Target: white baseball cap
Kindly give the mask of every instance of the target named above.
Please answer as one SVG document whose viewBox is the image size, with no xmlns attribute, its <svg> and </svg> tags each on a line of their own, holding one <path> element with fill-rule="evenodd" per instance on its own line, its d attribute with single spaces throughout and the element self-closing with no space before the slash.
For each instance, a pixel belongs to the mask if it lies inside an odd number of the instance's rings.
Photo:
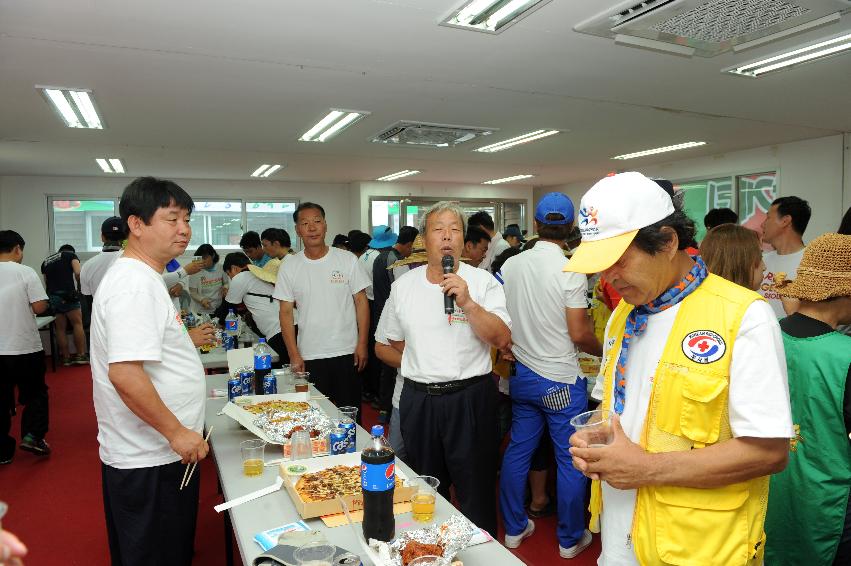
<svg viewBox="0 0 851 566">
<path fill-rule="evenodd" d="M 671 197 L 654 181 L 637 172 L 626 172 L 604 178 L 598 182 L 582 197 L 577 217 L 577 222 L 582 238 L 580 244 L 563 270 L 582 273 L 597 273 L 609 268 L 622 256 L 640 229 L 660 221 L 675 212 Z"/>
</svg>

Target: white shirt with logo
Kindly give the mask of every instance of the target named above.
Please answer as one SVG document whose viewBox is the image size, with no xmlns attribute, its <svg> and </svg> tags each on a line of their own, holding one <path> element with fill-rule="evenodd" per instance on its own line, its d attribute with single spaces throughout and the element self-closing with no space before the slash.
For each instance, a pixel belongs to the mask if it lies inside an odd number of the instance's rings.
<svg viewBox="0 0 851 566">
<path fill-rule="evenodd" d="M 209 269 L 202 269 L 197 273 L 189 276 L 189 288 L 194 290 L 195 293 L 203 299 L 210 299 L 210 308 L 205 308 L 198 302 L 193 299 L 192 304 L 192 312 L 212 314 L 218 306 L 220 306 L 223 298 L 221 293 L 223 288 L 229 284 L 229 280 L 222 268 L 218 263 Z"/>
<path fill-rule="evenodd" d="M 513 354 L 517 360 L 544 378 L 561 383 L 572 384 L 581 375 L 577 357 L 578 351 L 570 338 L 566 322 L 566 308 L 587 309 L 587 280 L 586 275 L 562 271 L 566 261 L 561 247 L 551 242 L 539 241 L 533 248 L 508 259 L 501 268 L 508 311 L 513 323 L 512 330 Z"/>
<path fill-rule="evenodd" d="M 118 258 L 123 255 L 121 250 L 115 250 L 113 251 L 103 251 L 98 254 L 87 261 L 82 265 L 80 275 L 80 292 L 84 295 L 93 296 L 105 274 Z"/>
<path fill-rule="evenodd" d="M 330 246 L 322 258 L 314 260 L 307 258 L 303 251 L 289 257 L 280 267 L 273 297 L 281 301 L 294 302 L 298 308 L 298 349 L 304 360 L 325 359 L 352 354 L 357 346 L 358 330 L 353 296 L 367 287 L 370 283 L 353 253 Z"/>
<path fill-rule="evenodd" d="M 503 251 L 511 246 L 503 237 L 501 233 L 496 232 L 490 241 L 486 253 L 478 267 L 479 268 L 488 271 L 494 259 Z"/>
<path fill-rule="evenodd" d="M 42 341 L 39 335 L 34 314 L 32 310 L 32 303 L 49 300 L 40 278 L 32 268 L 12 261 L 2 261 L 0 265 L 0 303 L 3 309 L 4 329 L 0 336 L 0 355 L 21 355 L 43 351 Z M 5 406 L 1 410 L 8 410 Z"/>
<path fill-rule="evenodd" d="M 719 359 L 726 347 L 733 347 L 729 393 L 729 417 L 733 437 L 792 438 L 793 434 L 785 355 L 778 322 L 770 306 L 762 301 L 755 301 L 745 312 L 734 345 L 724 344 L 701 332 L 699 321 L 695 321 L 694 329 L 682 338 L 684 349 L 711 359 Z M 653 387 L 653 377 L 681 304 L 648 317 L 647 329 L 630 343 L 626 371 L 626 398 L 621 423 L 626 434 L 632 441 L 638 443 L 644 424 Z M 604 504 L 601 519 L 602 553 L 598 561 L 599 566 L 638 566 L 630 538 L 637 491 L 616 489 L 602 482 Z M 620 344 L 615 344 L 607 326 L 603 358 L 620 353 Z M 599 375 L 591 397 L 601 401 L 603 393 L 603 376 Z M 691 338 L 704 338 L 692 342 Z"/>
<path fill-rule="evenodd" d="M 274 292 L 274 285 L 261 280 L 248 271 L 241 271 L 231 280 L 225 301 L 231 304 L 244 303 L 251 314 L 259 330 L 267 339 L 281 333 L 279 314 L 280 310 L 280 304 L 278 300 L 259 296 L 264 295 L 271 297 Z"/>
<path fill-rule="evenodd" d="M 358 258 L 358 263 L 362 268 L 370 284 L 365 290 L 368 300 L 374 300 L 374 296 L 372 284 L 373 278 L 373 265 L 380 252 L 380 250 L 369 248 Z"/>
<path fill-rule="evenodd" d="M 394 282 L 379 323 L 384 325 L 384 336 L 376 335 L 376 340 L 383 338 L 395 341 L 405 341 L 401 372 L 406 378 L 423 383 L 439 383 L 464 379 L 490 373 L 492 369 L 490 346 L 479 338 L 472 329 L 463 310 L 456 305 L 450 321 L 444 310 L 444 295 L 440 286 L 429 282 L 426 277 L 427 266 L 422 266 L 410 271 Z M 505 295 L 499 282 L 488 272 L 461 262 L 457 275 L 466 281 L 471 299 L 489 312 L 497 316 L 511 328 L 511 320 L 505 305 Z"/>
<path fill-rule="evenodd" d="M 800 251 L 789 254 L 781 255 L 775 251 L 765 252 L 763 257 L 766 267 L 762 283 L 758 291 L 768 302 L 774 311 L 777 318 L 784 318 L 787 316 L 783 307 L 781 299 L 774 286 L 778 279 L 794 280 L 796 276 L 797 270 L 804 253 L 804 247 Z"/>
<path fill-rule="evenodd" d="M 171 449 L 167 439 L 137 416 L 125 405 L 109 378 L 109 364 L 141 360 L 145 372 L 165 405 L 185 427 L 201 434 L 204 420 L 205 376 L 199 356 L 164 285 L 161 275 L 139 260 L 123 257 L 117 260 L 102 280 L 94 299 L 91 329 L 91 364 L 94 402 L 98 424 L 98 438 L 101 462 L 119 469 L 147 468 L 180 461 L 180 456 Z"/>
</svg>

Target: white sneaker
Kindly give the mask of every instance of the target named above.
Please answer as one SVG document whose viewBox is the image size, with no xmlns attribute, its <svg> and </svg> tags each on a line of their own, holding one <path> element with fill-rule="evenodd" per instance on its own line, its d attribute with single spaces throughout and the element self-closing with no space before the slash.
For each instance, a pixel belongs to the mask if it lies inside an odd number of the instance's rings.
<svg viewBox="0 0 851 566">
<path fill-rule="evenodd" d="M 533 534 L 535 530 L 535 524 L 531 519 L 527 519 L 527 525 L 521 534 L 513 536 L 505 534 L 504 545 L 506 548 L 513 549 L 518 548 L 523 540 Z"/>
<path fill-rule="evenodd" d="M 585 550 L 592 543 L 592 535 L 590 531 L 586 529 L 580 541 L 575 545 L 569 548 L 564 548 L 559 545 L 559 553 L 562 558 L 571 559 L 575 557 Z"/>
</svg>

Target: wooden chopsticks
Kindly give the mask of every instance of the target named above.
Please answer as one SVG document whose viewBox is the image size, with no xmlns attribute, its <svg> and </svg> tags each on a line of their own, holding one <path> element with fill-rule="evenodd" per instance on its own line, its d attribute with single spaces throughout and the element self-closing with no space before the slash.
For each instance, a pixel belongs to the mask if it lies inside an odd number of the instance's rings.
<svg viewBox="0 0 851 566">
<path fill-rule="evenodd" d="M 181 490 L 187 486 L 192 476 L 197 465 L 197 461 L 193 463 L 187 463 L 185 472 L 179 490 Z M 214 426 L 211 426 L 204 440 L 206 443 L 209 439 L 213 430 Z"/>
</svg>

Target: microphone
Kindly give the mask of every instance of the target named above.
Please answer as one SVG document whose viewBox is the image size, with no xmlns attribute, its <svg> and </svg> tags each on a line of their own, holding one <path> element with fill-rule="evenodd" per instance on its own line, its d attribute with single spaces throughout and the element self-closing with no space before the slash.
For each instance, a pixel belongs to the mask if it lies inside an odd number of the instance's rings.
<svg viewBox="0 0 851 566">
<path fill-rule="evenodd" d="M 442 269 L 444 274 L 452 273 L 454 265 L 454 258 L 449 255 L 444 255 L 441 261 Z M 450 315 L 454 312 L 454 299 L 451 295 L 445 294 L 444 297 L 444 308 L 445 314 Z"/>
</svg>

